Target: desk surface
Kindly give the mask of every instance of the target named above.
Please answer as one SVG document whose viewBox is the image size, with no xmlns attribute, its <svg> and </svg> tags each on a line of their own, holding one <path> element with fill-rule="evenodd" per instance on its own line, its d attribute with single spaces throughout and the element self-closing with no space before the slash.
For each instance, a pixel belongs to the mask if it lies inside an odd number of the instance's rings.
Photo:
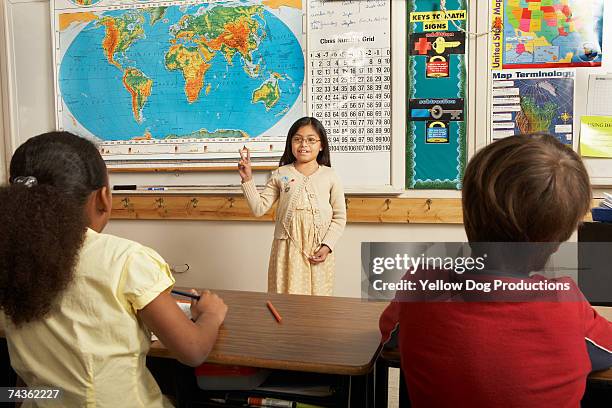
<svg viewBox="0 0 612 408">
<path fill-rule="evenodd" d="M 206 362 L 266 368 L 348 375 L 363 375 L 371 370 L 380 344 L 379 317 L 388 303 L 363 301 L 357 299 L 334 297 L 322 297 L 219 290 L 214 292 L 221 296 L 229 308 L 225 321 L 220 331 L 218 340 L 208 357 Z M 158 341 L 152 344 L 149 355 L 161 357 L 172 357 L 167 349 Z M 271 301 L 282 317 L 282 323 L 278 324 L 266 305 L 267 300 Z"/>
</svg>

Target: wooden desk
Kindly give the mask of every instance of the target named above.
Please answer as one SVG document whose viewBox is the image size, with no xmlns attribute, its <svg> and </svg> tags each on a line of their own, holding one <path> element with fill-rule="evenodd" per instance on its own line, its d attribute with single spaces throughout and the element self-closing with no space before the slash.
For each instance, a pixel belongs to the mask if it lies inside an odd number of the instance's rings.
<svg viewBox="0 0 612 408">
<path fill-rule="evenodd" d="M 343 376 L 343 385 L 338 394 L 342 406 L 361 407 L 370 407 L 374 405 L 374 380 L 373 369 L 380 346 L 381 336 L 378 325 L 379 318 L 388 303 L 384 302 L 370 302 L 349 298 L 308 296 L 220 290 L 215 292 L 228 304 L 228 313 L 219 333 L 219 337 L 206 361 L 211 363 L 337 375 Z M 164 345 L 157 341 L 151 345 L 149 356 L 169 358 L 174 358 Z M 278 323 L 266 306 L 267 299 L 271 301 L 282 317 L 282 322 Z M 177 390 L 177 399 L 188 402 L 196 397 L 188 391 Z M 193 371 L 186 375 L 193 377 Z"/>
<path fill-rule="evenodd" d="M 322 297 L 219 290 L 215 292 L 228 304 L 228 313 L 220 331 L 218 339 L 206 362 L 232 365 L 356 376 L 368 374 L 372 369 L 379 349 L 381 335 L 379 331 L 378 318 L 388 303 L 363 301 L 359 299 L 332 297 Z M 172 358 L 168 350 L 158 341 L 153 343 L 149 355 Z M 267 299 L 271 301 L 282 317 L 282 324 L 277 322 L 266 306 Z"/>
</svg>

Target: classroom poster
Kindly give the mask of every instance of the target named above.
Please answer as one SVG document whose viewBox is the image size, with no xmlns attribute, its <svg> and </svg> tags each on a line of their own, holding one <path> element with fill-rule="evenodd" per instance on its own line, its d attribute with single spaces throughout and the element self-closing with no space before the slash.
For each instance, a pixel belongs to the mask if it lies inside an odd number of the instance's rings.
<svg viewBox="0 0 612 408">
<path fill-rule="evenodd" d="M 555 136 L 563 143 L 571 146 L 573 141 L 574 101 L 574 91 L 575 69 L 555 69 L 553 70 L 512 70 L 492 71 L 492 81 L 491 132 L 493 140 L 513 135 L 540 132 L 550 133 Z"/>
<path fill-rule="evenodd" d="M 303 94 L 305 37 L 302 3 L 291 0 L 198 1 L 78 0 L 53 0 L 52 5 L 57 127 L 98 141 L 105 160 L 118 161 L 209 160 L 234 159 L 239 148 L 246 144 L 256 157 L 276 162 L 284 149 L 287 130 L 295 120 L 305 115 L 305 102 Z"/>
<path fill-rule="evenodd" d="M 603 0 L 492 0 L 492 13 L 493 39 L 491 43 L 491 66 L 493 70 L 508 69 L 601 66 L 602 58 Z"/>
<path fill-rule="evenodd" d="M 322 122 L 327 132 L 332 156 L 347 155 L 359 160 L 359 153 L 370 153 L 369 159 L 379 163 L 390 162 L 391 133 L 391 0 L 330 1 L 322 0 L 310 0 L 308 4 L 308 43 L 309 55 L 308 59 L 310 114 Z"/>
<path fill-rule="evenodd" d="M 466 160 L 466 48 L 466 34 L 461 30 L 466 28 L 467 13 L 465 0 L 446 1 L 446 11 L 439 9 L 439 1 L 435 0 L 418 1 L 412 0 L 408 2 L 408 34 L 407 93 L 406 180 L 406 187 L 414 189 L 460 189 Z"/>
<path fill-rule="evenodd" d="M 608 116 L 581 116 L 580 143 L 580 154 L 584 157 L 612 158 L 612 117 Z"/>
</svg>

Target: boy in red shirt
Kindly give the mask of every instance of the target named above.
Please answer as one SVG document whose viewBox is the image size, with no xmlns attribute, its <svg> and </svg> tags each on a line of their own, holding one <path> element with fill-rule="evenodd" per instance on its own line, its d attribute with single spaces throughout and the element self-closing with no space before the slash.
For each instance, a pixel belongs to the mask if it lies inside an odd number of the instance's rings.
<svg viewBox="0 0 612 408">
<path fill-rule="evenodd" d="M 570 285 L 574 301 L 552 301 L 544 296 L 543 301 L 431 302 L 400 301 L 403 294 L 399 293 L 380 318 L 380 326 L 384 343 L 396 336 L 401 354 L 401 363 L 412 407 L 578 407 L 585 390 L 586 378 L 591 371 L 612 366 L 612 324 L 600 316 L 584 299 L 575 284 L 568 278 L 552 280 Z M 578 155 L 549 135 L 536 134 L 510 137 L 495 142 L 479 151 L 469 163 L 465 173 L 462 195 L 464 225 L 469 242 L 515 242 L 546 243 L 567 241 L 590 207 L 591 191 L 588 175 Z M 521 279 L 534 281 L 542 277 L 530 278 L 527 273 Z"/>
</svg>

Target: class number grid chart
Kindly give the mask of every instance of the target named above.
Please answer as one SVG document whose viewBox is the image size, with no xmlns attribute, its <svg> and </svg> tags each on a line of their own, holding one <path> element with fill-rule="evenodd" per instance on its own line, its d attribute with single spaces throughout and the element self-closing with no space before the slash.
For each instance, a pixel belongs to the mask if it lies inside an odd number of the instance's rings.
<svg viewBox="0 0 612 408">
<path fill-rule="evenodd" d="M 331 151 L 342 152 L 390 152 L 391 108 L 391 63 L 390 48 L 372 48 L 361 47 L 340 50 L 322 51 L 310 51 L 309 62 L 311 115 L 319 118 L 327 131 Z"/>
</svg>

